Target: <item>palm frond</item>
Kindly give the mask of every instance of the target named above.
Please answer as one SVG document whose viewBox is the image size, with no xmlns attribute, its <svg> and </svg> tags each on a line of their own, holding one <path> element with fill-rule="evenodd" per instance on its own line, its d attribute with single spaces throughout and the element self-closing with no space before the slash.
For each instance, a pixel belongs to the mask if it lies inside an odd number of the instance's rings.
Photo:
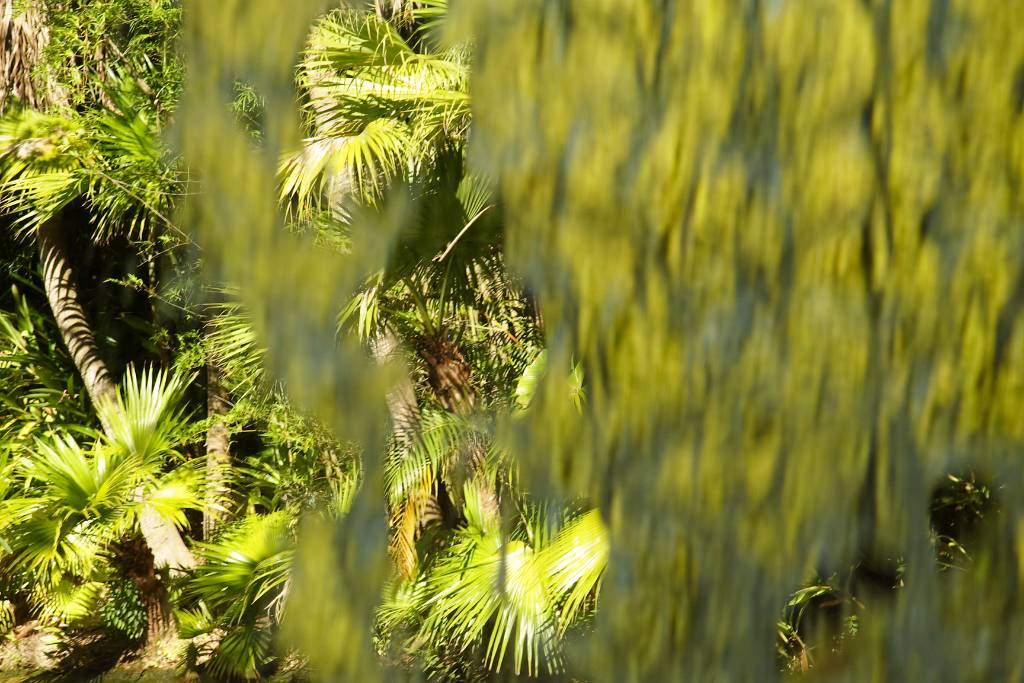
<svg viewBox="0 0 1024 683">
<path fill-rule="evenodd" d="M 37 438 L 34 448 L 13 470 L 19 493 L 0 503 L 5 521 L 2 532 L 12 551 L 14 566 L 42 572 L 64 571 L 85 577 L 108 545 L 135 526 L 142 507 L 148 507 L 181 525 L 185 523 L 182 508 L 198 506 L 199 474 L 192 468 L 181 466 L 169 473 L 163 472 L 167 456 L 173 454 L 186 421 L 179 404 L 185 381 L 149 369 L 139 376 L 130 368 L 115 400 L 99 408 L 109 422 L 109 438 L 97 436 L 91 447 L 83 447 L 69 434 L 55 434 L 48 438 Z"/>
<path fill-rule="evenodd" d="M 301 208 L 318 207 L 327 189 L 341 177 L 347 193 L 353 193 L 362 202 L 373 205 L 392 180 L 410 180 L 439 147 L 465 137 L 469 116 L 467 55 L 457 49 L 428 54 L 418 52 L 390 22 L 373 13 L 338 11 L 328 14 L 314 29 L 300 72 L 300 81 L 308 97 L 309 124 L 313 133 L 302 151 L 285 158 L 282 164 L 282 198 L 293 200 Z"/>
<path fill-rule="evenodd" d="M 475 493 L 476 487 L 467 485 L 465 489 L 467 528 L 459 533 L 448 554 L 436 562 L 425 578 L 427 615 L 418 634 L 420 640 L 437 643 L 449 642 L 457 651 L 466 651 L 475 644 L 485 644 L 485 665 L 496 670 L 500 669 L 510 648 L 514 673 L 538 674 L 542 657 L 549 672 L 560 671 L 555 612 L 544 582 L 543 568 L 533 547 L 518 538 L 504 542 L 499 526 L 490 521 Z"/>
<path fill-rule="evenodd" d="M 410 12 L 418 25 L 418 34 L 430 40 L 437 46 L 442 43 L 444 29 L 446 24 L 448 13 L 448 0 L 420 0 Z"/>
<path fill-rule="evenodd" d="M 433 483 L 443 478 L 451 460 L 464 448 L 480 439 L 479 426 L 466 418 L 443 411 L 424 411 L 421 417 L 419 432 L 409 448 L 403 451 L 397 450 L 391 453 L 384 466 L 384 479 L 386 493 L 390 501 L 401 501 L 426 481 Z"/>
<path fill-rule="evenodd" d="M 108 427 L 108 438 L 113 447 L 133 456 L 145 463 L 156 461 L 174 453 L 183 436 L 189 418 L 181 404 L 184 391 L 191 378 L 185 378 L 149 367 L 139 373 L 130 365 L 114 400 L 97 407 Z"/>
<path fill-rule="evenodd" d="M 286 512 L 279 512 L 268 515 L 249 517 L 216 542 L 200 544 L 200 554 L 205 560 L 196 570 L 188 585 L 188 590 L 192 596 L 201 600 L 215 613 L 223 614 L 222 623 L 236 625 L 268 613 L 285 584 L 293 551 L 293 538 L 289 526 L 292 520 Z"/>
<path fill-rule="evenodd" d="M 181 528 L 187 528 L 188 521 L 185 515 L 185 509 L 199 510 L 203 508 L 203 473 L 199 467 L 200 462 L 180 464 L 169 472 L 152 477 L 142 491 L 141 504 Z"/>
<path fill-rule="evenodd" d="M 572 520 L 557 533 L 552 542 L 541 550 L 540 562 L 544 569 L 545 580 L 558 606 L 559 633 L 563 635 L 569 627 L 581 620 L 589 609 L 593 609 L 608 560 L 610 545 L 606 528 L 598 510 L 591 510 Z"/>
<path fill-rule="evenodd" d="M 250 318 L 237 303 L 229 302 L 213 305 L 208 331 L 204 338 L 205 353 L 214 358 L 224 375 L 228 390 L 237 401 L 250 400 L 258 403 L 262 397 L 269 397 L 273 392 L 274 387 L 265 369 L 266 351 L 259 343 Z"/>
<path fill-rule="evenodd" d="M 294 538 L 290 527 L 293 519 L 286 513 L 280 512 L 269 515 L 248 517 L 215 542 L 201 544 L 198 550 L 204 559 L 186 585 L 184 600 L 196 605 L 180 614 L 183 636 L 190 637 L 205 633 L 223 633 L 222 637 L 205 653 L 208 658 L 207 669 L 214 675 L 246 676 L 271 659 L 272 624 L 278 622 L 286 595 L 294 553 Z"/>
<path fill-rule="evenodd" d="M 567 629 L 592 614 L 607 560 L 609 547 L 606 528 L 595 510 L 571 518 L 561 526 L 555 525 L 543 508 L 532 507 L 523 512 L 522 524 L 506 539 L 498 522 L 488 513 L 477 488 L 470 483 L 465 490 L 467 527 L 458 531 L 449 549 L 431 565 L 417 581 L 394 594 L 404 596 L 403 602 L 390 601 L 380 616 L 394 623 L 421 620 L 418 631 L 408 644 L 413 649 L 432 648 L 466 653 L 481 646 L 486 667 L 499 672 L 509 660 L 514 674 L 537 675 L 542 668 L 554 674 L 562 670 L 561 640 Z"/>
<path fill-rule="evenodd" d="M 139 240 L 157 226 L 173 228 L 169 220 L 173 207 L 173 199 L 183 191 L 183 183 L 176 167 L 177 163 L 159 143 L 153 115 L 147 112 L 148 100 L 136 91 L 133 80 L 122 74 L 108 94 L 117 110 L 104 110 L 89 117 L 88 126 L 93 153 L 82 169 L 88 183 L 87 200 L 92 208 L 96 237 L 106 239 L 116 234 L 124 234 Z"/>
<path fill-rule="evenodd" d="M 369 276 L 363 286 L 341 311 L 338 318 L 338 329 L 340 333 L 354 324 L 359 339 L 365 342 L 378 335 L 382 330 L 380 317 L 382 300 L 385 295 L 382 291 L 384 271 L 377 271 Z"/>
<path fill-rule="evenodd" d="M 14 569 L 27 571 L 38 576 L 59 575 L 65 572 L 80 575 L 88 575 L 94 567 L 101 545 L 88 525 L 65 518 L 57 518 L 46 514 L 46 508 L 41 506 L 36 512 L 15 526 L 8 529 L 5 539 L 12 549 L 10 566 Z"/>
<path fill-rule="evenodd" d="M 26 234 L 53 216 L 86 190 L 87 184 L 81 173 L 82 159 L 88 154 L 87 133 L 81 121 L 44 114 L 31 110 L 15 110 L 0 118 L 0 212 L 15 215 L 15 224 L 21 234 Z"/>
<path fill-rule="evenodd" d="M 157 225 L 177 231 L 168 219 L 173 198 L 183 191 L 183 182 L 173 159 L 167 156 L 159 144 L 153 117 L 145 112 L 149 101 L 133 92 L 130 79 L 123 78 L 114 82 L 109 95 L 117 104 L 116 110 L 60 117 L 25 109 L 10 112 L 0 119 L 0 211 L 14 215 L 20 234 L 27 234 L 73 202 L 80 200 L 90 209 L 96 237 L 103 240 L 120 233 L 139 240 Z"/>
<path fill-rule="evenodd" d="M 421 417 L 419 431 L 407 450 L 395 449 L 385 462 L 384 475 L 386 491 L 390 507 L 390 551 L 395 564 L 406 577 L 414 576 L 418 566 L 418 559 L 415 541 L 422 527 L 440 517 L 433 498 L 437 495 L 438 483 L 443 477 L 448 463 L 454 456 L 465 436 L 463 424 L 456 417 L 446 413 L 428 412 Z"/>
<path fill-rule="evenodd" d="M 1 504 L 6 522 L 4 535 L 11 549 L 14 565 L 40 571 L 66 570 L 85 576 L 104 546 L 126 530 L 132 521 L 131 494 L 146 472 L 137 459 L 110 453 L 97 446 L 90 450 L 83 449 L 71 436 L 56 436 L 49 440 L 38 440 L 35 452 L 21 463 L 16 473 L 28 495 L 11 498 Z"/>
<path fill-rule="evenodd" d="M 218 677 L 243 677 L 257 670 L 258 666 L 266 664 L 272 655 L 271 646 L 271 634 L 269 630 L 258 625 L 248 625 L 232 629 L 220 640 L 217 647 L 213 652 L 207 666 L 211 674 Z"/>
<path fill-rule="evenodd" d="M 71 624 L 82 622 L 94 617 L 98 612 L 104 596 L 106 587 L 103 582 L 94 580 L 75 581 L 65 575 L 57 584 L 47 586 L 44 591 L 39 591 L 40 617 L 45 620 L 49 620 Z"/>
<path fill-rule="evenodd" d="M 91 453 L 80 447 L 71 436 L 55 436 L 50 442 L 38 440 L 35 457 L 23 464 L 26 478 L 39 482 L 44 488 L 51 503 L 50 510 L 58 516 L 73 515 L 82 519 L 104 521 L 109 515 L 120 513 L 124 501 L 128 499 L 131 488 L 139 479 L 142 462 L 137 458 L 95 447 Z"/>
</svg>

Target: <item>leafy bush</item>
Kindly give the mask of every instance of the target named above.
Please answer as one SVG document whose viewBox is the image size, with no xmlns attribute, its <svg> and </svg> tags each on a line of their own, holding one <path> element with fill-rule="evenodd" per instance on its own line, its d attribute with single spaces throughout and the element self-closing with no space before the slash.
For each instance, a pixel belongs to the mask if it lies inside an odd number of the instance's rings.
<svg viewBox="0 0 1024 683">
<path fill-rule="evenodd" d="M 122 578 L 111 581 L 108 585 L 106 595 L 99 613 L 100 619 L 104 626 L 120 631 L 133 640 L 140 639 L 143 635 L 146 627 L 147 617 L 138 588 L 132 580 Z"/>
</svg>

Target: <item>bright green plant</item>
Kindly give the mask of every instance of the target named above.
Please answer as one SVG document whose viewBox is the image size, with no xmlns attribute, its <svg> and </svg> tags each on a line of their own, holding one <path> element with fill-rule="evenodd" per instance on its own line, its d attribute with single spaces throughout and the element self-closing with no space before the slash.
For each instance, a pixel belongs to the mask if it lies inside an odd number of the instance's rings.
<svg viewBox="0 0 1024 683">
<path fill-rule="evenodd" d="M 440 552 L 414 581 L 396 585 L 380 611 L 380 628 L 392 637 L 407 632 L 405 651 L 422 658 L 426 667 L 442 679 L 451 675 L 446 664 L 452 657 L 477 659 L 489 668 L 532 675 L 563 672 L 561 639 L 567 630 L 592 616 L 607 560 L 608 542 L 606 530 L 596 510 L 570 516 L 560 525 L 553 523 L 550 512 L 540 508 L 524 509 L 517 515 L 511 529 L 503 531 L 501 520 L 482 507 L 477 487 L 465 487 L 465 526 L 456 530 L 446 549 Z"/>
<path fill-rule="evenodd" d="M 111 547 L 135 532 L 140 514 L 149 509 L 180 526 L 186 524 L 184 509 L 198 507 L 199 473 L 175 451 L 187 422 L 179 403 L 184 380 L 149 369 L 137 373 L 130 368 L 115 400 L 101 408 L 112 428 L 110 438 L 93 431 L 91 443 L 82 444 L 67 432 L 37 439 L 33 448 L 20 453 L 8 467 L 9 478 L 4 498 L 0 502 L 0 535 L 5 549 L 2 562 L 7 571 L 33 578 L 31 601 L 44 613 L 72 624 L 93 615 L 105 598 L 104 582 L 118 571 Z M 118 601 L 117 591 L 108 599 Z"/>
<path fill-rule="evenodd" d="M 287 157 L 282 168 L 282 197 L 295 199 L 299 208 L 309 211 L 335 192 L 329 185 L 338 182 L 340 173 L 362 201 L 377 202 L 389 182 L 431 173 L 438 160 L 460 146 L 468 130 L 469 116 L 467 51 L 464 45 L 441 48 L 423 33 L 407 39 L 396 26 L 373 12 L 343 10 L 330 13 L 315 24 L 300 72 L 300 82 L 308 98 L 306 113 L 312 134 L 300 153 Z"/>
<path fill-rule="evenodd" d="M 97 4 L 85 0 L 26 0 L 25 5 L 44 5 L 49 38 L 38 70 L 38 79 L 48 82 L 53 98 L 62 106 L 79 109 L 111 105 L 107 90 L 112 73 L 132 80 L 160 110 L 169 110 L 177 99 L 183 71 L 176 45 L 181 18 L 181 4 L 176 0 L 115 0 Z"/>
<path fill-rule="evenodd" d="M 137 239 L 152 239 L 155 229 L 182 237 L 170 221 L 172 197 L 182 191 L 181 178 L 158 141 L 157 115 L 149 110 L 150 102 L 130 81 L 122 80 L 109 94 L 118 105 L 116 110 L 88 111 L 84 113 L 52 114 L 29 109 L 14 110 L 0 119 L 0 185 L 3 189 L 0 210 L 14 215 L 16 224 L 23 233 L 34 229 L 73 202 L 81 199 L 91 210 L 96 239 L 105 240 L 118 233 Z"/>
<path fill-rule="evenodd" d="M 42 312 L 16 285 L 12 285 L 10 310 L 0 310 L 0 452 L 14 453 L 30 446 L 34 438 L 54 429 L 74 429 L 78 426 L 93 427 L 97 423 L 66 350 L 60 340 L 51 315 Z M 28 286 L 34 295 L 34 287 Z"/>
<path fill-rule="evenodd" d="M 178 613 L 181 635 L 186 638 L 208 637 L 205 644 L 191 644 L 185 651 L 182 662 L 187 669 L 201 667 L 216 676 L 250 676 L 276 659 L 272 646 L 277 624 L 285 601 L 294 548 L 294 517 L 283 511 L 264 516 L 256 515 L 245 518 L 223 534 L 216 542 L 200 544 L 200 553 L 203 559 L 185 586 L 182 600 L 185 605 Z"/>
</svg>

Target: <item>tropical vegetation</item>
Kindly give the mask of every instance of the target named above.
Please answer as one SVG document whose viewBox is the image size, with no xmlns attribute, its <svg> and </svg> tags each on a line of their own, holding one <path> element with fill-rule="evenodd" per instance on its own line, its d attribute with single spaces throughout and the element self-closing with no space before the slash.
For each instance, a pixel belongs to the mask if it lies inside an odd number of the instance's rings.
<svg viewBox="0 0 1024 683">
<path fill-rule="evenodd" d="M 341 647 L 316 619 L 333 606 L 326 586 L 347 579 L 326 555 L 309 552 L 317 528 L 356 535 L 366 510 L 386 529 L 386 547 L 352 545 L 360 553 L 387 554 L 363 635 L 377 668 L 394 675 L 456 681 L 520 678 L 671 680 L 762 671 L 726 661 L 745 650 L 709 650 L 724 629 L 753 636 L 775 676 L 829 672 L 860 645 L 870 652 L 914 588 L 951 575 L 988 576 L 990 519 L 1017 518 L 1008 503 L 1015 470 L 951 457 L 921 467 L 920 476 L 941 477 L 919 504 L 923 528 L 908 524 L 874 488 L 874 477 L 903 477 L 892 443 L 917 444 L 896 418 L 865 440 L 851 431 L 824 427 L 823 410 L 847 429 L 886 399 L 880 380 L 860 384 L 869 364 L 856 341 L 869 326 L 850 302 L 871 299 L 871 315 L 900 316 L 911 295 L 897 305 L 862 281 L 855 290 L 821 286 L 793 301 L 750 284 L 779 276 L 813 247 L 822 273 L 864 271 L 886 284 L 904 268 L 937 268 L 938 255 L 923 247 L 918 265 L 888 266 L 878 243 L 815 242 L 798 231 L 831 212 L 858 231 L 875 214 L 887 216 L 888 241 L 900 239 L 896 215 L 911 200 L 895 193 L 886 204 L 852 182 L 853 209 L 832 185 L 841 181 L 819 172 L 824 205 L 797 205 L 778 244 L 714 246 L 716 221 L 749 220 L 752 230 L 775 231 L 769 199 L 792 191 L 779 179 L 780 147 L 841 165 L 862 161 L 860 137 L 806 151 L 790 135 L 814 124 L 827 99 L 804 102 L 786 58 L 806 59 L 769 44 L 761 56 L 722 54 L 690 78 L 709 86 L 717 69 L 746 60 L 746 70 L 778 90 L 778 110 L 765 114 L 757 86 L 686 124 L 714 130 L 730 110 L 735 131 L 722 148 L 750 149 L 761 165 L 751 171 L 723 152 L 702 180 L 676 161 L 643 157 L 648 146 L 687 151 L 700 147 L 689 133 L 646 139 L 620 112 L 640 108 L 659 121 L 683 116 L 661 97 L 655 57 L 616 78 L 651 80 L 638 94 L 587 81 L 586 70 L 559 84 L 526 79 L 535 62 L 553 73 L 584 56 L 604 64 L 589 48 L 551 37 L 573 36 L 573 11 L 550 7 L 450 11 L 447 0 L 361 2 L 312 11 L 285 96 L 271 88 L 270 65 L 236 63 L 218 82 L 233 123 L 271 174 L 280 237 L 248 246 L 217 221 L 217 176 L 195 158 L 199 108 L 188 98 L 194 71 L 218 52 L 186 14 L 219 11 L 178 0 L 9 0 L 0 7 L 0 666 L 42 669 L 75 681 L 119 667 L 174 668 L 186 680 L 340 680 L 355 664 L 340 665 L 318 651 Z M 327 298 L 329 349 L 300 323 L 321 315 L 303 298 L 263 301 L 244 276 L 243 256 L 299 244 L 350 279 L 303 295 Z M 906 410 L 929 412 L 931 424 L 1016 424 L 983 392 L 955 395 L 947 369 L 904 390 L 917 394 Z M 379 443 L 342 431 L 296 378 L 329 376 L 338 358 L 366 361 L 345 371 L 356 382 L 341 410 L 360 416 L 357 404 L 380 405 Z M 979 356 L 977 386 L 1012 393 L 1018 324 L 1012 306 L 994 313 L 978 302 L 979 325 L 999 331 L 998 358 Z M 834 483 L 820 457 L 775 464 L 787 448 L 815 453 L 857 442 L 835 479 L 851 488 L 831 502 L 816 486 Z M 752 19 L 773 41 L 799 20 L 793 2 L 749 4 Z M 759 328 L 761 299 L 819 310 L 818 326 L 793 317 L 793 330 Z M 763 586 L 767 607 L 731 624 L 729 599 L 709 586 Z M 732 36 L 738 45 L 758 42 L 711 9 L 690 17 L 707 37 Z M 586 147 L 599 118 L 564 116 L 571 101 L 610 117 L 604 134 L 633 148 Z M 871 109 L 855 122 L 885 137 L 886 154 L 905 143 Z M 808 377 L 775 376 L 763 367 L 801 353 Z M 882 349 L 924 344 L 913 329 L 863 342 Z M 295 111 L 299 141 L 285 141 L 274 116 L 284 103 Z M 841 8 L 850 31 L 869 31 L 853 2 L 818 3 Z M 650 229 L 648 244 L 612 228 L 637 216 Z M 527 81 L 497 115 L 495 84 Z M 817 509 L 871 521 L 830 539 L 840 526 Z M 490 21 L 524 39 L 517 62 Z M 527 227 L 549 221 L 565 229 L 529 243 Z M 664 209 L 635 208 L 642 193 L 668 196 Z M 847 135 L 841 94 L 832 112 L 835 135 Z M 19 643 L 45 640 L 44 656 L 24 658 Z M 818 392 L 820 404 L 805 416 L 800 392 Z M 894 365 L 893 373 L 941 362 L 923 352 L 918 365 Z M 670 665 L 663 642 L 690 654 Z M 607 48 L 624 59 L 632 47 L 611 39 Z M 637 33 L 650 18 L 623 12 Z M 971 439 L 949 436 L 950 448 L 971 449 Z M 999 279 L 1003 301 L 1020 277 Z M 303 358 L 280 357 L 284 337 Z M 819 561 L 788 552 L 803 542 Z M 955 264 L 956 240 L 944 242 L 945 258 Z M 940 379 L 948 391 L 943 401 L 929 393 Z M 648 631 L 616 630 L 619 617 Z M 889 167 L 879 184 L 904 182 Z M 685 246 L 667 226 L 685 224 Z M 679 255 L 688 249 L 703 259 L 698 267 Z M 790 334 L 793 348 L 778 352 L 774 344 Z M 960 418 L 941 411 L 975 406 Z"/>
</svg>

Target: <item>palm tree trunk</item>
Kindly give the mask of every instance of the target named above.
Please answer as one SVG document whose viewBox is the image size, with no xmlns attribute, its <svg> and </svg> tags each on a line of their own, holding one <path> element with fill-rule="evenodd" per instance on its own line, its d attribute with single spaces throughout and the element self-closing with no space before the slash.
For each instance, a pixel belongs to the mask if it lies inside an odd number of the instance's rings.
<svg viewBox="0 0 1024 683">
<path fill-rule="evenodd" d="M 457 345 L 442 332 L 422 338 L 418 354 L 426 363 L 427 379 L 439 402 L 445 409 L 457 415 L 466 415 L 472 412 L 476 404 L 476 392 L 473 386 L 470 367 Z M 485 513 L 495 517 L 499 514 L 499 501 L 496 486 L 485 476 L 484 465 L 486 450 L 482 447 L 472 447 L 467 450 L 460 468 L 450 474 L 449 496 L 460 505 L 462 501 L 462 486 L 467 480 L 471 481 L 480 494 Z"/>
<path fill-rule="evenodd" d="M 400 444 L 404 446 L 410 445 L 415 436 L 419 422 L 419 410 L 412 382 L 407 373 L 401 376 L 399 382 L 385 395 L 393 431 Z M 392 362 L 399 348 L 399 341 L 392 331 L 386 330 L 377 335 L 371 344 L 371 352 L 376 362 L 381 365 Z"/>
<path fill-rule="evenodd" d="M 0 0 L 0 113 L 4 112 L 6 106 L 14 97 L 31 107 L 45 106 L 45 101 L 52 99 L 52 84 L 44 84 L 51 87 L 39 89 L 33 71 L 49 41 L 49 35 L 40 3 L 28 3 L 16 17 L 12 0 Z"/>
<path fill-rule="evenodd" d="M 87 392 L 95 407 L 116 399 L 116 387 L 104 361 L 80 300 L 71 263 L 67 255 L 62 219 L 59 215 L 40 226 L 37 232 L 37 242 L 42 263 L 44 288 L 60 334 L 83 380 Z M 157 568 L 167 567 L 174 571 L 190 568 L 196 563 L 174 525 L 151 510 L 146 510 L 140 516 L 141 531 L 152 553 Z M 109 436 L 110 426 L 104 423 L 103 427 Z"/>
<path fill-rule="evenodd" d="M 442 406 L 447 410 L 455 414 L 464 415 L 472 412 L 476 401 L 475 391 L 472 385 L 470 369 L 457 345 L 446 337 L 443 333 L 423 338 L 419 351 L 427 367 L 427 379 Z"/>
<path fill-rule="evenodd" d="M 57 216 L 38 227 L 37 240 L 43 271 L 43 284 L 52 311 L 62 338 L 82 378 L 93 405 L 97 406 L 116 398 L 116 387 L 99 352 L 99 348 L 80 302 L 72 268 L 67 256 L 61 217 Z"/>
<path fill-rule="evenodd" d="M 152 554 L 145 540 L 136 535 L 125 541 L 117 544 L 113 548 L 113 562 L 135 585 L 138 589 L 147 619 L 144 640 L 145 646 L 150 646 L 173 637 L 175 633 L 173 616 L 167 587 L 156 568 Z"/>
<path fill-rule="evenodd" d="M 223 371 L 216 359 L 209 357 L 207 361 L 207 408 L 208 424 L 206 442 L 206 490 L 203 514 L 203 539 L 210 539 L 216 528 L 225 518 L 225 505 L 229 502 L 227 486 L 231 464 L 230 447 L 230 432 L 224 418 L 230 409 L 229 395 L 223 385 Z"/>
<path fill-rule="evenodd" d="M 409 492 L 407 500 L 390 511 L 389 518 L 389 549 L 396 569 L 409 579 L 414 576 L 418 566 L 418 561 L 415 544 L 423 527 L 431 520 L 440 518 L 438 498 L 428 490 L 415 489 Z M 385 395 L 394 436 L 403 451 L 407 451 L 416 439 L 420 421 L 419 409 L 412 381 L 407 372 L 403 372 L 396 383 Z M 392 331 L 385 329 L 371 342 L 371 352 L 376 362 L 381 365 L 394 362 L 399 348 L 399 341 Z"/>
</svg>

